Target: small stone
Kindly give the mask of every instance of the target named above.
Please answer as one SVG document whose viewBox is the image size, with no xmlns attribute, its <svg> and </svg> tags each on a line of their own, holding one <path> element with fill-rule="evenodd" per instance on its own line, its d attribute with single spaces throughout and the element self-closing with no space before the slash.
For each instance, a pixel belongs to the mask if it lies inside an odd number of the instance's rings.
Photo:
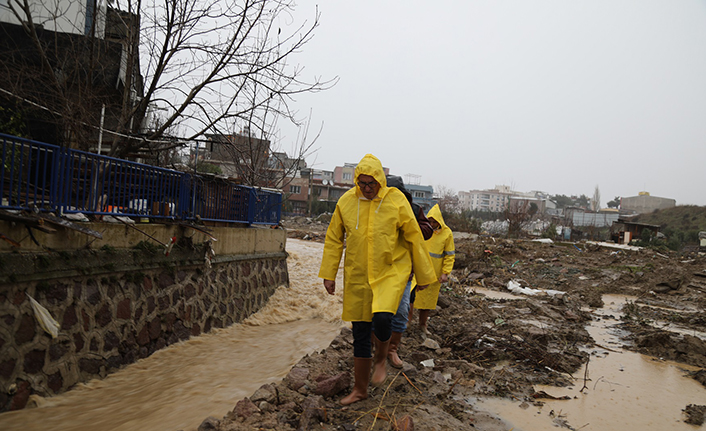
<svg viewBox="0 0 706 431">
<path fill-rule="evenodd" d="M 287 386 L 292 390 L 296 391 L 300 388 L 306 384 L 306 381 L 309 377 L 309 371 L 307 368 L 299 367 L 294 367 L 285 378 Z"/>
<path fill-rule="evenodd" d="M 430 338 L 428 338 L 424 340 L 424 341 L 421 345 L 421 346 L 434 350 L 440 349 L 440 345 L 434 340 Z"/>
<path fill-rule="evenodd" d="M 203 422 L 199 425 L 198 430 L 199 431 L 213 431 L 217 430 L 219 425 L 220 425 L 220 420 L 214 417 L 210 416 L 203 420 Z"/>
<path fill-rule="evenodd" d="M 254 414 L 259 412 L 259 408 L 248 398 L 244 398 L 243 400 L 239 401 L 234 408 L 234 412 L 236 417 L 240 417 L 246 419 Z"/>
<path fill-rule="evenodd" d="M 349 388 L 351 381 L 351 375 L 347 372 L 342 372 L 335 376 L 327 378 L 318 382 L 315 391 L 316 395 L 321 395 L 325 397 L 332 397 L 344 390 Z"/>
<path fill-rule="evenodd" d="M 254 403 L 264 402 L 271 403 L 276 403 L 277 397 L 277 390 L 273 385 L 269 384 L 265 384 L 260 387 L 249 399 Z"/>
</svg>

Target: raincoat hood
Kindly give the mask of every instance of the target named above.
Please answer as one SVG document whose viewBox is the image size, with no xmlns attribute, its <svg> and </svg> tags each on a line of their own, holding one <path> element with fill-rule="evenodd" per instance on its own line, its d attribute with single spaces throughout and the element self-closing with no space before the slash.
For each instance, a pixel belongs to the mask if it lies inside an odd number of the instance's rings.
<svg viewBox="0 0 706 431">
<path fill-rule="evenodd" d="M 386 176 L 382 164 L 378 158 L 371 154 L 366 154 L 357 165 L 355 169 L 355 182 L 356 192 L 359 197 L 363 195 L 361 190 L 357 183 L 359 175 L 368 175 L 374 177 L 376 181 L 380 184 L 380 189 L 377 196 L 381 198 L 386 195 L 389 189 L 387 185 Z"/>
<path fill-rule="evenodd" d="M 440 231 L 441 230 L 443 230 L 448 227 L 445 224 L 440 208 L 438 204 L 436 204 L 431 208 L 427 214 L 427 218 L 432 218 L 438 222 L 441 227 Z"/>
</svg>

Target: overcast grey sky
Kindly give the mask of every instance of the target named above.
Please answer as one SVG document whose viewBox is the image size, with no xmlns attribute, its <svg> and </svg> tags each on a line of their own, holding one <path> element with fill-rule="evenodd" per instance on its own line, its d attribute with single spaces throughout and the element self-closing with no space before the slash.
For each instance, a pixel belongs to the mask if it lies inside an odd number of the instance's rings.
<svg viewBox="0 0 706 431">
<path fill-rule="evenodd" d="M 312 129 L 324 122 L 314 167 L 329 170 L 346 162 L 358 162 L 365 153 L 375 154 L 394 175 L 421 174 L 421 183 L 461 190 L 493 188 L 496 184 L 507 184 L 520 191 L 540 190 L 553 194 L 592 194 L 599 185 L 602 207 L 615 196 L 634 196 L 644 190 L 655 196 L 674 198 L 678 204 L 706 204 L 706 0 L 545 0 L 333 1 L 299 0 L 295 20 L 312 20 L 318 3 L 322 21 L 313 40 L 297 58 L 307 75 L 340 76 L 340 83 L 326 92 L 298 97 L 295 107 L 303 114 L 312 109 Z M 282 150 L 295 137 L 285 129 Z"/>
</svg>

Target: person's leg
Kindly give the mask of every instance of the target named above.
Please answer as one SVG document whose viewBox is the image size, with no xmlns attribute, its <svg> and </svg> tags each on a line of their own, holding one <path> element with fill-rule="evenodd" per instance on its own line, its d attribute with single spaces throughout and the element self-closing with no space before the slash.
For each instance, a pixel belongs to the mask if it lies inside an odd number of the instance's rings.
<svg viewBox="0 0 706 431">
<path fill-rule="evenodd" d="M 352 322 L 352 329 L 354 340 L 354 386 L 352 392 L 347 396 L 340 400 L 340 404 L 344 405 L 348 405 L 367 398 L 368 394 L 368 386 L 370 379 L 370 368 L 372 360 L 371 348 L 371 334 L 372 322 Z"/>
<path fill-rule="evenodd" d="M 391 325 L 392 329 L 388 354 L 388 358 L 392 366 L 396 368 L 400 368 L 404 365 L 398 355 L 398 349 L 402 336 L 406 329 L 407 325 L 409 310 L 409 302 L 411 282 L 410 280 L 407 284 L 396 313 L 392 319 Z"/>
<path fill-rule="evenodd" d="M 408 324 L 411 324 L 413 319 L 414 311 L 414 304 L 416 297 L 416 289 L 415 289 L 410 292 L 410 300 L 409 309 Z"/>
<path fill-rule="evenodd" d="M 427 309 L 419 309 L 419 327 L 423 334 L 429 334 L 429 332 L 427 327 L 427 323 L 430 313 L 431 310 Z"/>
<path fill-rule="evenodd" d="M 393 317 L 393 313 L 382 312 L 373 314 L 373 319 L 375 330 L 374 334 L 375 346 L 375 354 L 373 360 L 373 374 L 371 380 L 372 385 L 379 385 L 386 379 L 386 363 L 391 335 L 391 322 Z"/>
</svg>

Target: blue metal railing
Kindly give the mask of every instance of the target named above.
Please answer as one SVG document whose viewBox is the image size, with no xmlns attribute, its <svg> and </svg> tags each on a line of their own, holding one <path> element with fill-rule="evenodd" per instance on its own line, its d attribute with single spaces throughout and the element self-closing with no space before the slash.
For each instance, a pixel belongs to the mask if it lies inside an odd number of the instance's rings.
<svg viewBox="0 0 706 431">
<path fill-rule="evenodd" d="M 206 177 L 56 146 L 7 135 L 0 134 L 2 170 L 0 174 L 0 208 L 23 210 L 50 211 L 59 213 L 110 214 L 161 219 L 199 220 L 255 224 L 278 224 L 281 217 L 281 192 L 238 185 L 230 181 Z"/>
</svg>

